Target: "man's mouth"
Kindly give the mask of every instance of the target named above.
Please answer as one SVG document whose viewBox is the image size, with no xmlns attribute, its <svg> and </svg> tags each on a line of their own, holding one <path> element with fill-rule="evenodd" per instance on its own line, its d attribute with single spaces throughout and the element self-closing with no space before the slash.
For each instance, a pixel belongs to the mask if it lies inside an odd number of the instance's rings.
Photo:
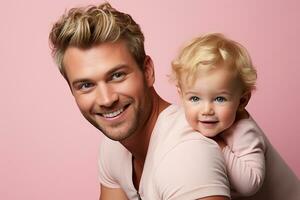
<svg viewBox="0 0 300 200">
<path fill-rule="evenodd" d="M 112 118 L 117 116 L 123 112 L 125 110 L 122 108 L 113 112 L 107 113 L 103 113 L 102 116 L 106 118 Z"/>
<path fill-rule="evenodd" d="M 101 115 L 105 118 L 113 118 L 118 116 L 126 110 L 127 107 L 128 109 L 129 104 L 117 110 L 112 111 L 99 114 Z"/>
</svg>

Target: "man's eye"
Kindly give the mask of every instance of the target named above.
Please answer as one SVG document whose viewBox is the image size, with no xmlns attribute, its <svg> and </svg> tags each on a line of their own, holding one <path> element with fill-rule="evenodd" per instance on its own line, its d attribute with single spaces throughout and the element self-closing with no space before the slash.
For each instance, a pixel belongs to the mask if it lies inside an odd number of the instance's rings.
<svg viewBox="0 0 300 200">
<path fill-rule="evenodd" d="M 92 87 L 94 85 L 91 83 L 84 83 L 80 84 L 78 88 L 81 90 L 86 90 Z"/>
<path fill-rule="evenodd" d="M 196 96 L 193 96 L 188 99 L 192 102 L 197 102 L 201 99 L 200 98 Z"/>
<path fill-rule="evenodd" d="M 215 100 L 216 102 L 221 103 L 225 102 L 226 100 L 226 98 L 224 97 L 216 97 Z"/>
<path fill-rule="evenodd" d="M 123 72 L 115 72 L 117 73 L 113 73 L 112 76 L 112 80 L 121 80 L 125 77 L 125 73 Z"/>
</svg>

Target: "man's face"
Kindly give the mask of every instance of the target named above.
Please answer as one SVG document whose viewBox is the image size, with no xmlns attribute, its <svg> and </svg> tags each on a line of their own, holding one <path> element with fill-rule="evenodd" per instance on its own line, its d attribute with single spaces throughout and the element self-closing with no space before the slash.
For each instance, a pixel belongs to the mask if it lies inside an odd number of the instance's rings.
<svg viewBox="0 0 300 200">
<path fill-rule="evenodd" d="M 87 120 L 104 133 L 108 137 L 114 140 L 120 141 L 125 139 L 135 133 L 138 129 L 144 125 L 150 114 L 151 106 L 151 96 L 150 89 L 153 85 L 154 77 L 152 76 L 153 68 L 152 62 L 145 62 L 144 71 L 141 70 L 126 47 L 125 42 L 120 41 L 113 43 L 106 43 L 92 47 L 88 49 L 82 49 L 75 47 L 70 47 L 66 50 L 63 62 L 69 83 L 74 97 L 81 112 Z"/>
</svg>

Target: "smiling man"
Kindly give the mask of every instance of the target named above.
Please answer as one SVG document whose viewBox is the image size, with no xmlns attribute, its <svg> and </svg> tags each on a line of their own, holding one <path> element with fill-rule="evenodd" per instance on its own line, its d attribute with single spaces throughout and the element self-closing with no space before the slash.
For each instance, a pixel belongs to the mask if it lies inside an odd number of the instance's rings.
<svg viewBox="0 0 300 200">
<path fill-rule="evenodd" d="M 153 69 L 149 66 L 151 61 L 149 58 L 145 58 L 144 72 L 148 75 L 146 79 L 143 72 L 139 67 L 127 49 L 125 42 L 121 40 L 113 43 L 105 43 L 101 45 L 86 49 L 82 49 L 75 47 L 70 47 L 65 51 L 64 60 L 65 69 L 73 94 L 80 109 L 85 118 L 105 134 L 109 138 L 113 140 L 122 141 L 131 136 L 133 133 L 142 128 L 137 125 L 145 124 L 150 113 L 151 103 L 151 93 L 149 89 L 152 85 L 154 81 L 153 73 Z"/>
<path fill-rule="evenodd" d="M 223 158 L 217 144 L 192 130 L 187 123 L 182 109 L 163 100 L 155 91 L 153 87 L 154 81 L 154 68 L 151 58 L 145 54 L 144 45 L 144 37 L 138 24 L 127 14 L 118 11 L 106 3 L 102 5 L 71 9 L 54 24 L 50 34 L 50 42 L 52 46 L 52 53 L 61 73 L 67 81 L 79 108 L 84 117 L 107 137 L 102 141 L 99 159 L 100 199 L 105 200 L 117 199 L 122 200 L 144 199 L 149 200 L 191 200 L 195 199 L 216 200 L 229 199 L 229 187 Z"/>
</svg>

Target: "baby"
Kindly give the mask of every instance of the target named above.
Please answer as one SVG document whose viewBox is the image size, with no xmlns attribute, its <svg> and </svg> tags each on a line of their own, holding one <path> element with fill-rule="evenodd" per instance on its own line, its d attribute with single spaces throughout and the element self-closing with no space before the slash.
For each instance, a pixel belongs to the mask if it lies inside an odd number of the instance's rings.
<svg viewBox="0 0 300 200">
<path fill-rule="evenodd" d="M 232 190 L 231 194 L 233 199 L 238 198 L 244 199 L 267 200 L 281 200 L 285 199 L 292 200 L 300 199 L 300 187 L 298 178 L 293 173 L 274 149 L 262 131 L 245 108 L 250 99 L 252 91 L 255 89 L 257 74 L 247 51 L 243 46 L 236 42 L 226 38 L 221 34 L 208 34 L 194 39 L 183 48 L 179 55 L 172 63 L 172 78 L 175 80 L 177 88 L 181 98 L 186 118 L 191 127 L 205 136 L 214 139 L 218 143 L 222 150 L 225 160 L 228 176 Z"/>
</svg>

